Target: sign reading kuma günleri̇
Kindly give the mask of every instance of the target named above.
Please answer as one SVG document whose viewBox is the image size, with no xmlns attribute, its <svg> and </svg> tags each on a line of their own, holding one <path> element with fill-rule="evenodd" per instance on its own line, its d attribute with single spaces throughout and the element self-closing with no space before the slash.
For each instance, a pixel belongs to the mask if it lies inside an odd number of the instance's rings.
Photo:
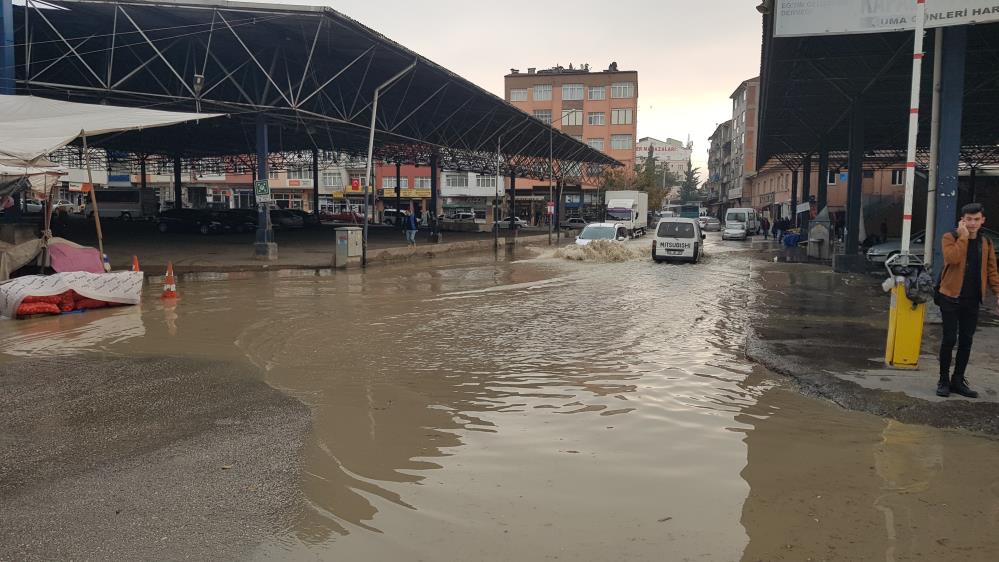
<svg viewBox="0 0 999 562">
<path fill-rule="evenodd" d="M 847 34 L 910 30 L 915 28 L 916 0 L 775 0 L 775 36 L 784 37 L 835 34 Z M 999 0 L 926 0 L 926 13 L 925 24 L 926 28 L 999 21 Z"/>
</svg>

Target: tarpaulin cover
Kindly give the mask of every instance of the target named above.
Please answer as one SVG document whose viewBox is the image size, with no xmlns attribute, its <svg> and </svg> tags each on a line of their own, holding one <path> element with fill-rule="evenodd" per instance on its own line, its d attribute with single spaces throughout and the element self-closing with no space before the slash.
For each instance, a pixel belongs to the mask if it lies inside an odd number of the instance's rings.
<svg viewBox="0 0 999 562">
<path fill-rule="evenodd" d="M 57 272 L 64 272 L 81 271 L 93 273 L 104 273 L 102 257 L 98 249 L 91 247 L 83 246 L 61 238 L 54 238 L 49 241 L 48 246 L 52 269 Z"/>
<path fill-rule="evenodd" d="M 11 273 L 22 267 L 38 256 L 44 246 L 44 240 L 39 238 L 16 245 L 0 242 L 0 281 L 7 280 Z"/>
<path fill-rule="evenodd" d="M 171 125 L 193 120 L 213 118 L 223 114 L 206 114 L 175 112 L 69 102 L 32 96 L 0 95 L 0 161 L 14 165 L 29 165 L 57 149 L 71 142 L 82 134 L 88 136 Z"/>
<path fill-rule="evenodd" d="M 136 304 L 140 303 L 143 280 L 143 272 L 126 271 L 98 274 L 82 272 L 58 273 L 44 276 L 36 275 L 20 277 L 0 283 L 0 317 L 9 319 L 14 318 L 23 299 L 28 296 L 46 296 L 59 295 L 71 289 L 83 297 L 101 301 L 125 304 Z"/>
</svg>

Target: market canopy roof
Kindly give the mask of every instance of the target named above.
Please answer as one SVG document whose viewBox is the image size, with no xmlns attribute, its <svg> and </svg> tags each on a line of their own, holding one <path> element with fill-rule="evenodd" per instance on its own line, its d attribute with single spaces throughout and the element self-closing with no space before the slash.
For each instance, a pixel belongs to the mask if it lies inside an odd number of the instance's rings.
<svg viewBox="0 0 999 562">
<path fill-rule="evenodd" d="M 376 157 L 383 160 L 424 162 L 432 151 L 439 152 L 445 165 L 475 169 L 495 165 L 497 147 L 504 153 L 507 167 L 547 165 L 549 155 L 562 163 L 618 166 L 618 161 L 556 130 L 452 72 L 330 8 L 208 0 L 159 1 L 47 0 L 45 5 L 30 0 L 15 12 L 17 38 L 28 37 L 16 50 L 18 86 L 34 94 L 93 103 L 157 107 L 161 109 L 222 112 L 233 117 L 193 129 L 181 127 L 151 135 L 124 135 L 107 144 L 111 148 L 196 157 L 254 152 L 254 116 L 263 112 L 271 125 L 270 148 L 275 151 L 319 149 L 359 154 L 366 152 L 373 94 L 379 85 L 413 65 L 380 96 L 376 126 Z"/>
<path fill-rule="evenodd" d="M 20 166 L 31 166 L 55 150 L 70 143 L 81 135 L 91 136 L 126 131 L 140 130 L 177 124 L 183 122 L 217 117 L 222 115 L 172 112 L 156 110 L 69 102 L 30 96 L 0 95 L 0 161 L 9 165 Z"/>
<path fill-rule="evenodd" d="M 864 152 L 882 154 L 886 151 L 897 151 L 899 160 L 905 160 L 911 79 L 913 35 L 910 31 L 800 37 L 773 37 L 774 15 L 764 15 L 761 73 L 758 168 L 762 169 L 769 159 L 781 159 L 793 163 L 818 149 L 824 137 L 827 150 L 836 151 L 848 149 L 849 115 L 855 101 L 862 100 L 864 119 Z M 999 85 L 994 64 L 999 58 L 999 23 L 968 25 L 966 70 L 962 133 L 962 145 L 976 148 L 968 154 L 985 154 L 978 148 L 999 145 Z M 933 42 L 931 33 L 924 44 L 919 144 L 922 148 L 928 147 L 932 85 Z"/>
</svg>

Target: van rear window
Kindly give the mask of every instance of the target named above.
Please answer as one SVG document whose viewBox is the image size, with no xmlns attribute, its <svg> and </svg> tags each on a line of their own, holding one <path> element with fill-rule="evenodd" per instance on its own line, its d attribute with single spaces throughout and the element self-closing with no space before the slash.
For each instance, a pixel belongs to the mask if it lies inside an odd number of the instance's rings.
<svg viewBox="0 0 999 562">
<path fill-rule="evenodd" d="M 676 238 L 694 238 L 694 228 L 693 224 L 685 222 L 664 222 L 659 225 L 657 232 L 657 237 Z"/>
</svg>

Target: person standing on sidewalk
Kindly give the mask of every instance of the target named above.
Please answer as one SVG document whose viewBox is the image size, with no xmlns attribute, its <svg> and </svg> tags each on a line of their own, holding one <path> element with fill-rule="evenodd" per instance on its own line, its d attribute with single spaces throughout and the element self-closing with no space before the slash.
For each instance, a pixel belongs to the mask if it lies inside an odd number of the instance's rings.
<svg viewBox="0 0 999 562">
<path fill-rule="evenodd" d="M 979 308 L 985 297 L 986 289 L 990 288 L 999 306 L 999 278 L 994 243 L 979 232 L 985 220 L 982 204 L 972 203 L 961 208 L 961 218 L 956 231 L 944 234 L 941 244 L 944 261 L 944 266 L 938 290 L 938 299 L 943 321 L 943 335 L 939 355 L 940 373 L 936 395 L 946 397 L 952 392 L 968 398 L 977 398 L 979 394 L 968 386 L 965 374 L 977 325 Z M 957 351 L 953 374 L 950 376 L 952 353 L 956 343 Z"/>
<path fill-rule="evenodd" d="M 761 222 L 761 229 L 763 233 L 765 240 L 769 238 L 770 230 L 770 223 L 768 219 L 764 217 Z"/>
<path fill-rule="evenodd" d="M 404 220 L 404 224 L 407 242 L 411 246 L 415 246 L 415 237 L 418 230 L 418 226 L 416 218 L 412 212 L 407 211 Z"/>
</svg>

